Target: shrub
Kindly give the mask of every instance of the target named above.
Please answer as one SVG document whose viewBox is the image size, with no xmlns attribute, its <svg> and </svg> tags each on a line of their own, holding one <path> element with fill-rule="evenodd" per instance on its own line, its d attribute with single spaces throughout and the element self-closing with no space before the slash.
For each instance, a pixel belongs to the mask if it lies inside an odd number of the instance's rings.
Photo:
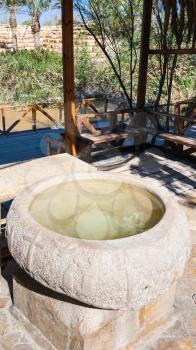
<svg viewBox="0 0 196 350">
<path fill-rule="evenodd" d="M 0 100 L 9 103 L 25 104 L 38 103 L 43 103 L 50 104 L 62 101 L 62 61 L 60 55 L 47 50 L 37 51 L 20 50 L 15 54 L 8 52 L 0 55 L 0 81 L 1 87 L 0 96 Z"/>
</svg>

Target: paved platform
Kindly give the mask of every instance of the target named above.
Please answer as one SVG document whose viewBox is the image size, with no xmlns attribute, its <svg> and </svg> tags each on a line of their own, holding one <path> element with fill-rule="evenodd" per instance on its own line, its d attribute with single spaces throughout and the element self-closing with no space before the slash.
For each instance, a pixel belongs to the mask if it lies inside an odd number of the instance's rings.
<svg viewBox="0 0 196 350">
<path fill-rule="evenodd" d="M 19 192 L 32 185 L 35 183 L 47 178 L 64 175 L 71 175 L 77 172 L 94 172 L 98 170 L 90 165 L 67 154 L 61 154 L 48 157 L 41 158 L 18 164 L 12 164 L 0 170 L 0 203 L 13 199 Z"/>
<path fill-rule="evenodd" d="M 196 349 L 196 204 L 196 157 L 192 157 L 185 159 L 166 153 L 159 148 L 152 147 L 132 159 L 125 165 L 108 172 L 119 174 L 123 176 L 133 176 L 138 179 L 152 184 L 156 187 L 164 187 L 171 193 L 182 206 L 188 218 L 192 241 L 192 255 L 183 277 L 178 281 L 175 307 L 179 314 L 178 326 L 181 323 L 182 330 L 178 334 L 177 339 L 183 338 L 183 332 L 188 335 L 193 342 L 193 349 Z M 163 347 L 157 349 L 181 349 L 186 350 L 191 348 L 188 341 L 180 345 L 177 340 L 172 340 L 172 338 L 175 334 L 174 328 L 173 331 L 169 331 L 170 335 L 165 335 L 162 340 Z M 151 350 L 156 350 L 157 348 L 152 347 Z"/>
<path fill-rule="evenodd" d="M 1 277 L 0 284 L 0 350 L 40 350 L 43 348 L 36 344 L 33 340 L 31 335 L 24 329 L 22 325 L 12 314 L 10 310 L 12 306 L 12 301 L 10 296 L 10 292 L 6 281 Z"/>
<path fill-rule="evenodd" d="M 119 173 L 125 176 L 134 176 L 144 181 L 149 181 L 153 182 L 155 186 L 164 186 L 179 200 L 187 215 L 191 232 L 192 240 L 192 255 L 183 277 L 178 281 L 175 306 L 176 312 L 175 317 L 169 320 L 164 329 L 160 329 L 160 331 L 154 339 L 153 344 L 148 338 L 146 341 L 146 350 L 193 350 L 196 345 L 196 336 L 195 332 L 196 326 L 196 244 L 196 217 L 195 200 L 196 196 L 195 191 L 195 161 L 194 157 L 189 159 L 182 159 L 167 155 L 159 149 L 155 148 L 151 148 L 130 160 L 127 164 L 111 171 L 113 173 Z M 0 297 L 0 350 L 27 350 L 52 349 L 41 343 L 37 343 L 35 333 L 29 325 L 29 333 L 24 328 L 24 324 L 11 313 L 10 305 L 12 305 L 9 292 L 3 279 L 1 280 Z M 48 158 L 43 174 L 41 164 L 45 159 L 24 164 L 24 168 L 23 177 L 21 177 L 21 171 L 18 172 L 19 185 L 18 190 L 26 177 L 25 173 L 34 168 L 35 173 L 39 178 L 39 172 L 43 176 L 51 175 L 50 165 L 55 170 L 59 170 L 52 158 Z M 9 189 L 16 174 L 15 169 L 23 165 L 19 165 L 0 171 L 1 188 L 6 179 L 8 195 L 2 194 L 2 199 L 9 198 L 14 195 L 12 186 L 11 192 Z M 68 157 L 67 155 L 60 155 L 58 159 L 62 160 Z M 90 166 L 85 163 L 82 166 L 85 171 Z M 63 162 L 60 161 L 59 167 L 60 171 L 64 172 L 64 168 L 60 166 Z M 30 177 L 32 183 L 37 179 L 33 177 Z M 79 167 L 80 169 L 81 163 L 77 159 Z M 90 167 L 90 171 L 96 168 Z M 69 166 L 69 170 L 74 169 Z M 34 162 L 35 166 L 31 167 Z M 42 338 L 38 339 L 42 342 Z M 140 350 L 139 348 L 133 350 Z"/>
<path fill-rule="evenodd" d="M 143 181 L 153 184 L 154 186 L 163 187 L 167 189 L 172 194 L 178 197 L 178 199 L 184 199 L 191 202 L 195 203 L 196 197 L 196 156 L 193 156 L 185 158 L 178 156 L 174 155 L 160 147 L 151 147 L 138 155 L 134 157 L 124 165 L 110 171 L 114 173 L 120 174 L 124 176 L 135 176 Z"/>
</svg>

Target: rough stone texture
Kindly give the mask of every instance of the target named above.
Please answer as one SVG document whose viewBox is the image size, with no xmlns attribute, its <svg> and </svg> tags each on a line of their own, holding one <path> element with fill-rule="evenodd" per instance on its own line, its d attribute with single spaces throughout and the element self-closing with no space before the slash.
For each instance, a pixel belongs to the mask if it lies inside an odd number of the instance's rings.
<svg viewBox="0 0 196 350">
<path fill-rule="evenodd" d="M 161 199 L 166 209 L 165 213 L 161 221 L 153 228 L 139 235 L 111 241 L 86 241 L 60 235 L 45 228 L 38 224 L 31 216 L 28 209 L 33 199 L 39 193 L 51 186 L 59 184 L 65 181 L 80 181 L 84 179 L 97 179 L 108 180 L 108 175 L 103 173 L 87 175 L 77 174 L 73 177 L 62 177 L 50 179 L 29 188 L 17 197 L 13 203 L 7 218 L 8 241 L 10 252 L 21 267 L 40 283 L 60 293 L 64 293 L 75 299 L 91 305 L 105 309 L 139 309 L 167 291 L 170 287 L 182 274 L 190 252 L 190 240 L 188 227 L 185 215 L 176 202 L 165 191 L 158 189 L 154 192 L 154 186 L 146 185 L 130 177 L 123 178 L 116 175 L 110 175 L 109 179 L 121 184 L 121 181 L 139 186 L 149 190 Z"/>
<path fill-rule="evenodd" d="M 82 161 L 67 154 L 62 154 L 38 159 L 27 162 L 12 167 L 14 171 L 10 171 L 10 167 L 5 168 L 0 171 L 0 202 L 8 201 L 14 198 L 20 192 L 26 188 L 44 179 L 57 176 L 64 175 L 69 175 L 73 174 L 77 172 L 82 172 L 89 173 L 96 172 L 96 168 Z"/>
<path fill-rule="evenodd" d="M 10 307 L 12 306 L 12 301 L 10 296 L 10 292 L 7 283 L 1 276 L 0 281 L 0 300 L 1 304 L 0 315 L 0 350 L 39 350 L 43 349 L 50 350 L 54 350 L 54 348 L 47 349 L 46 347 L 40 347 L 33 341 L 31 337 L 26 330 L 22 327 L 21 322 L 17 321 L 12 315 L 10 311 Z M 43 338 L 43 344 L 47 344 L 46 339 L 45 342 L 42 335 L 39 336 Z M 2 302 L 6 299 L 6 303 Z"/>
<path fill-rule="evenodd" d="M 177 284 L 176 296 L 176 300 L 175 305 L 181 314 L 183 319 L 184 327 L 186 328 L 189 335 L 193 341 L 194 345 L 196 349 L 196 248 L 196 209 L 193 205 L 193 207 L 182 206 L 187 215 L 191 233 L 192 243 L 192 254 L 188 264 L 187 264 L 184 275 L 179 280 Z"/>
<path fill-rule="evenodd" d="M 40 37 L 41 47 L 44 48 L 61 53 L 62 51 L 62 30 L 61 26 L 41 26 Z M 98 58 L 99 62 L 103 56 L 94 39 L 89 34 L 84 27 L 80 26 L 74 26 L 74 34 L 75 48 L 80 47 L 82 43 L 87 46 L 92 59 L 96 58 L 96 64 Z M 17 39 L 19 49 L 34 49 L 34 39 L 31 31 L 31 27 L 29 26 L 18 25 L 17 30 Z M 9 25 L 0 25 L 0 42 L 6 44 L 10 47 L 12 45 L 11 32 Z M 96 54 L 99 52 L 99 55 Z"/>
<path fill-rule="evenodd" d="M 196 312 L 196 306 L 195 308 L 196 298 L 195 294 L 196 278 L 195 272 L 196 268 L 195 260 L 196 250 L 196 221 L 195 208 L 187 205 L 187 203 L 183 208 L 186 212 L 191 231 L 192 243 L 192 257 L 186 269 L 184 274 L 177 283 L 177 293 L 175 305 L 175 309 L 178 313 L 169 317 L 169 320 L 164 320 L 160 327 L 152 329 L 147 337 L 141 338 L 141 344 L 135 344 L 119 350 L 158 350 L 158 346 L 165 350 L 192 350 L 196 348 L 196 336 L 195 332 Z M 0 288 L 0 301 L 3 297 L 2 307 L 0 310 L 0 350 L 11 350 L 11 349 L 2 345 L 2 334 L 13 334 L 15 329 L 15 344 L 13 345 L 13 349 L 18 346 L 26 346 L 26 350 L 29 348 L 35 350 L 50 350 L 55 348 L 50 346 L 45 341 L 42 336 L 24 316 L 22 319 L 22 314 L 15 309 L 11 315 L 9 303 L 5 304 L 5 297 L 7 296 L 11 306 L 10 293 L 5 283 L 2 283 L 3 279 L 1 279 Z M 14 188 L 13 179 L 15 182 L 15 170 L 19 166 L 9 167 L 9 171 L 6 172 L 1 183 L 1 191 L 4 191 L 4 186 L 6 182 L 6 188 L 4 194 L 8 193 L 8 197 L 10 196 L 10 192 L 14 194 Z M 22 335 L 24 340 L 23 344 L 19 344 L 16 334 Z M 41 173 L 43 163 L 40 162 L 35 175 Z M 18 176 L 24 176 L 23 173 L 17 172 Z M 11 192 L 10 190 L 9 183 L 11 187 Z M 174 166 L 176 163 L 174 160 Z M 45 174 L 47 173 L 45 168 Z M 0 176 L 0 182 L 2 179 Z M 27 170 L 29 162 L 27 165 Z M 103 349 L 108 350 L 108 348 Z"/>
<path fill-rule="evenodd" d="M 14 305 L 27 317 L 58 350 L 84 350 L 116 350 L 123 349 L 131 344 L 137 344 L 141 337 L 146 337 L 154 330 L 163 325 L 167 317 L 173 317 L 174 311 L 173 307 L 175 292 L 175 286 L 172 286 L 164 295 L 155 300 L 147 306 L 137 311 L 118 311 L 97 309 L 77 302 L 63 295 L 50 290 L 37 283 L 23 272 L 19 272 L 14 279 Z"/>
<path fill-rule="evenodd" d="M 187 272 L 190 277 L 189 269 L 186 269 L 185 273 L 178 283 L 177 290 L 178 294 L 177 299 L 181 298 L 175 305 L 175 310 L 178 312 L 169 313 L 168 318 L 162 318 L 159 322 L 149 325 L 147 330 L 147 334 L 140 334 L 140 339 L 129 345 L 117 350 L 159 350 L 158 345 L 163 350 L 191 350 L 195 349 L 194 344 L 194 340 L 195 328 L 190 328 L 193 326 L 191 323 L 187 323 L 186 317 L 191 312 L 192 316 L 196 315 L 194 301 L 191 297 L 186 300 L 185 288 L 180 289 L 186 282 L 187 292 L 191 296 L 191 290 L 189 290 L 189 285 L 190 281 L 187 278 Z M 10 312 L 10 306 L 12 303 L 9 290 L 6 283 L 3 278 L 1 278 L 0 289 L 0 299 L 7 297 L 11 302 L 1 309 L 0 310 L 0 350 L 12 350 L 7 346 L 9 343 L 9 337 L 12 338 L 13 349 L 14 349 L 20 346 L 27 350 L 33 349 L 34 350 L 56 350 L 54 346 L 45 339 L 38 329 L 35 328 L 30 321 L 21 314 L 15 307 L 11 308 L 12 312 Z M 116 333 L 118 334 L 120 328 L 115 332 L 110 332 L 108 337 L 106 330 L 105 332 L 107 339 Z M 193 214 L 190 208 L 186 211 L 190 213 L 190 218 L 193 222 Z M 90 350 L 94 349 L 94 333 L 91 341 L 93 345 Z M 32 293 L 34 300 L 35 298 L 35 284 Z M 82 347 L 80 348 L 72 348 L 79 350 L 86 350 Z M 76 338 L 74 338 L 73 345 L 77 344 Z M 26 293 L 24 285 L 19 287 L 24 289 L 25 293 Z M 123 322 L 122 327 L 126 326 L 126 322 Z M 163 304 L 165 310 L 168 304 Z M 108 347 L 103 350 L 110 350 Z M 52 317 L 47 320 L 52 321 Z M 66 350 L 63 346 L 61 350 Z M 105 310 L 106 313 L 110 312 Z M 53 293 L 51 290 L 49 293 Z M 49 295 L 47 298 L 50 299 Z"/>
<path fill-rule="evenodd" d="M 168 349 L 173 350 L 191 350 L 193 349 L 193 345 L 191 339 L 187 338 L 179 338 L 181 339 L 173 340 L 160 340 L 157 345 L 157 350 L 164 350 Z"/>
</svg>

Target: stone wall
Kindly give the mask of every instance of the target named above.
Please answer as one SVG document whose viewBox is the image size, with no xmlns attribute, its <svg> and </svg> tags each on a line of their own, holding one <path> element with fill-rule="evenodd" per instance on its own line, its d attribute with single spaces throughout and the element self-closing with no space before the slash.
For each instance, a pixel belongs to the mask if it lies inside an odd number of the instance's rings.
<svg viewBox="0 0 196 350">
<path fill-rule="evenodd" d="M 60 53 L 62 49 L 62 31 L 61 26 L 42 26 L 40 34 L 41 44 L 42 48 L 46 48 Z M 31 32 L 31 27 L 23 25 L 18 25 L 17 29 L 18 47 L 20 49 L 34 49 L 34 43 L 33 36 Z M 98 48 L 94 40 L 82 26 L 75 26 L 74 31 L 75 45 L 78 46 L 82 43 L 87 45 L 91 53 L 97 52 Z M 9 25 L 0 25 L 0 44 L 5 43 L 7 47 L 12 47 L 11 31 Z"/>
</svg>

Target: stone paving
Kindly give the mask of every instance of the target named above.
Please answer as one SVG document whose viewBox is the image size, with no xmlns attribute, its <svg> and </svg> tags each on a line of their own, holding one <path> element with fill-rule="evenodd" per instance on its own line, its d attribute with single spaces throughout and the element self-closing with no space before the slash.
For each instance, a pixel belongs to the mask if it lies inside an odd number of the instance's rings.
<svg viewBox="0 0 196 350">
<path fill-rule="evenodd" d="M 183 277 L 179 281 L 177 285 L 177 290 L 175 306 L 176 313 L 172 316 L 165 325 L 165 327 L 161 327 L 153 336 L 153 338 L 145 339 L 145 344 L 143 343 L 134 350 L 192 350 L 196 348 L 196 218 L 194 204 L 187 200 L 185 195 L 182 204 L 187 215 L 190 227 L 192 240 L 192 255 Z M 47 344 L 40 334 L 39 331 L 34 329 L 29 325 L 27 320 L 22 320 L 12 313 L 12 302 L 9 289 L 5 280 L 1 276 L 0 287 L 0 350 L 39 350 L 41 349 L 48 350 L 53 348 Z M 118 350 L 133 350 L 133 347 L 127 348 Z M 24 327 L 24 323 L 26 323 L 27 327 Z M 102 350 L 109 350 L 107 349 L 99 349 Z M 73 349 L 76 350 L 82 350 L 80 349 Z M 195 197 L 195 192 L 193 196 Z"/>
<path fill-rule="evenodd" d="M 153 147 L 139 156 L 132 159 L 126 165 L 113 170 L 111 172 L 127 176 L 134 176 L 141 180 L 152 184 L 156 187 L 164 186 L 179 202 L 182 206 L 187 216 L 191 233 L 192 241 L 192 255 L 182 278 L 178 281 L 177 288 L 175 308 L 179 315 L 175 325 L 161 335 L 159 340 L 153 345 L 146 346 L 145 350 L 182 350 L 196 349 L 196 213 L 195 168 L 195 157 L 191 159 L 180 159 L 171 155 L 167 155 L 159 149 Z"/>
<path fill-rule="evenodd" d="M 157 347 L 151 349 L 154 350 L 185 350 L 196 349 L 196 212 L 194 207 L 189 207 L 184 203 L 183 208 L 187 215 L 190 227 L 192 240 L 192 253 L 191 257 L 184 274 L 182 278 L 178 281 L 176 291 L 176 298 L 175 307 L 179 315 L 179 320 L 177 320 L 175 326 L 166 332 L 168 333 L 162 335 L 162 339 L 158 340 Z"/>
<path fill-rule="evenodd" d="M 41 348 L 37 346 L 30 335 L 23 328 L 19 321 L 17 321 L 11 312 L 12 302 L 9 289 L 6 281 L 1 277 L 0 290 L 0 350 L 41 350 Z"/>
<path fill-rule="evenodd" d="M 191 208 L 183 205 L 184 208 L 187 215 L 190 227 L 192 240 L 192 254 L 188 265 L 183 276 L 179 281 L 177 287 L 176 306 L 180 311 L 183 317 L 185 327 L 193 342 L 196 349 L 196 208 Z"/>
</svg>

